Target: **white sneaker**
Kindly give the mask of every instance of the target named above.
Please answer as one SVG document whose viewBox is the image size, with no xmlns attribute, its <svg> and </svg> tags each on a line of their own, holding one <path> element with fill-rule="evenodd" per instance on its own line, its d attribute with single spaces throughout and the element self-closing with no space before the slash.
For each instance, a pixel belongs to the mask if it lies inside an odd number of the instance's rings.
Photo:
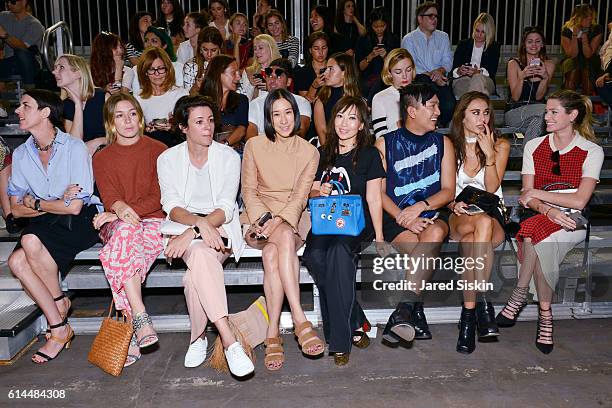
<svg viewBox="0 0 612 408">
<path fill-rule="evenodd" d="M 190 345 L 186 354 L 184 362 L 184 366 L 188 368 L 194 368 L 200 366 L 205 360 L 207 355 L 207 351 L 208 343 L 207 339 L 198 338 L 197 340 Z"/>
<path fill-rule="evenodd" d="M 225 354 L 229 368 L 231 373 L 238 377 L 243 377 L 250 374 L 254 371 L 254 366 L 252 362 L 245 352 L 243 348 L 239 342 L 236 342 L 231 345 L 225 350 Z"/>
</svg>

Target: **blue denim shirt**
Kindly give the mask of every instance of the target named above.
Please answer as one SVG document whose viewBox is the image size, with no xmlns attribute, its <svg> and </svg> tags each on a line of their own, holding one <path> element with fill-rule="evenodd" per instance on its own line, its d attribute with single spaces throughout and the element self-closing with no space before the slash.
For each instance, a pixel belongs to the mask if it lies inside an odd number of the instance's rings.
<svg viewBox="0 0 612 408">
<path fill-rule="evenodd" d="M 417 74 L 431 71 L 440 67 L 444 67 L 448 73 L 452 70 L 453 56 L 453 52 L 451 48 L 448 34 L 439 30 L 435 30 L 429 39 L 426 36 L 418 27 L 415 30 L 405 35 L 401 42 L 401 47 L 409 51 L 413 58 Z"/>
<path fill-rule="evenodd" d="M 49 162 L 46 171 L 40 159 L 39 153 L 34 144 L 33 136 L 29 137 L 26 142 L 16 148 L 12 156 L 12 173 L 8 187 L 8 196 L 17 196 L 20 200 L 27 194 L 42 200 L 50 200 L 63 199 L 64 193 L 69 184 L 78 184 L 82 189 L 75 198 L 82 199 L 85 205 L 96 205 L 99 211 L 104 210 L 98 197 L 93 194 L 94 188 L 92 161 L 84 142 L 75 138 L 57 129 L 57 134 Z M 64 200 L 65 205 L 68 206 L 72 200 Z"/>
</svg>

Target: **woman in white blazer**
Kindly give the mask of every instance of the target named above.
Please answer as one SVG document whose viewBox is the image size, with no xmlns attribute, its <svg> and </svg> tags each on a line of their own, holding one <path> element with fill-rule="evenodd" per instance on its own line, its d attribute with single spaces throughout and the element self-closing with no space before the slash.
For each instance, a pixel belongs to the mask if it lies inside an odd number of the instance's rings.
<svg viewBox="0 0 612 408">
<path fill-rule="evenodd" d="M 206 358 L 207 342 L 204 331 L 208 320 L 214 323 L 221 337 L 230 371 L 239 378 L 255 371 L 253 364 L 232 332 L 228 323 L 228 312 L 222 264 L 232 252 L 238 260 L 245 246 L 242 236 L 236 199 L 240 176 L 240 158 L 231 147 L 213 141 L 215 119 L 218 115 L 217 107 L 208 99 L 201 96 L 184 96 L 177 101 L 173 114 L 173 120 L 180 130 L 186 137 L 186 141 L 160 154 L 157 162 L 162 206 L 170 220 L 190 226 L 183 233 L 171 238 L 165 250 L 167 258 L 183 258 L 188 268 L 184 277 L 185 294 L 191 322 L 191 342 L 185 358 L 185 367 L 198 367 Z"/>
</svg>

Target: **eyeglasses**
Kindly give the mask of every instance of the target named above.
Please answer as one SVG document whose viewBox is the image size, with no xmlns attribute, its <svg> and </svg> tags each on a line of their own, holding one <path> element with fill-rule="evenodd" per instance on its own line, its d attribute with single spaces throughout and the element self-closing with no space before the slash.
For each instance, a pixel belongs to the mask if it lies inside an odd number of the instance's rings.
<svg viewBox="0 0 612 408">
<path fill-rule="evenodd" d="M 422 14 L 419 16 L 426 17 L 427 17 L 433 20 L 434 19 L 438 19 L 439 15 L 434 13 L 431 13 L 427 14 Z"/>
<path fill-rule="evenodd" d="M 154 68 L 150 68 L 146 71 L 148 75 L 155 75 L 153 74 L 161 75 L 166 73 L 167 72 L 167 68 L 164 66 L 159 66 L 161 67 Z"/>
<path fill-rule="evenodd" d="M 552 151 L 551 157 L 552 163 L 553 161 L 552 173 L 559 176 L 561 175 L 560 162 L 560 154 L 558 150 L 557 150 L 553 152 Z"/>
<path fill-rule="evenodd" d="M 264 69 L 266 76 L 270 77 L 273 72 L 277 78 L 278 77 L 279 77 L 287 73 L 285 71 L 281 68 L 277 68 L 273 69 L 269 67 Z"/>
</svg>

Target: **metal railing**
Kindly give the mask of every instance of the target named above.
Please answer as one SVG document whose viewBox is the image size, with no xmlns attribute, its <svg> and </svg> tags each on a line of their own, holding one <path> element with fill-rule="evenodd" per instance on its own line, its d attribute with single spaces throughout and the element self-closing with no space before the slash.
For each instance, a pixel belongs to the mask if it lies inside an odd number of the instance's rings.
<svg viewBox="0 0 612 408">
<path fill-rule="evenodd" d="M 71 31 L 68 26 L 64 21 L 60 21 L 52 26 L 45 30 L 42 41 L 41 50 L 43 61 L 46 65 L 49 71 L 53 71 L 54 64 L 56 59 L 63 54 L 68 53 L 73 54 L 73 43 Z M 51 48 L 51 40 L 54 34 L 55 36 L 55 46 Z M 50 55 L 50 51 L 53 51 L 53 55 Z"/>
<path fill-rule="evenodd" d="M 538 25 L 544 29 L 547 39 L 547 43 L 552 53 L 560 53 L 560 34 L 563 23 L 569 19 L 573 8 L 585 0 L 437 0 L 440 7 L 439 29 L 448 33 L 452 44 L 456 45 L 458 41 L 470 37 L 472 22 L 481 11 L 489 12 L 495 19 L 497 30 L 496 36 L 506 52 L 516 52 L 523 27 L 531 25 Z M 128 40 L 128 30 L 131 17 L 138 10 L 149 10 L 157 18 L 159 11 L 159 0 L 32 0 L 34 13 L 46 27 L 60 20 L 65 21 L 72 30 L 77 54 L 89 55 L 89 48 L 96 34 L 103 30 L 117 32 L 124 40 Z M 384 6 L 388 11 L 391 18 L 391 31 L 401 37 L 415 27 L 415 7 L 423 0 L 356 0 L 358 17 L 364 24 L 370 11 L 377 6 Z M 317 4 L 326 5 L 335 10 L 338 0 L 275 0 L 276 7 L 285 17 L 293 34 L 301 38 L 310 32 L 308 20 L 311 8 Z M 612 17 L 612 3 L 608 0 L 589 0 L 597 11 L 597 21 L 604 26 L 604 36 L 608 35 L 607 23 Z M 231 11 L 239 11 L 249 16 L 250 22 L 256 8 L 256 0 L 229 0 Z M 181 0 L 185 12 L 197 11 L 207 7 L 209 0 Z"/>
</svg>

